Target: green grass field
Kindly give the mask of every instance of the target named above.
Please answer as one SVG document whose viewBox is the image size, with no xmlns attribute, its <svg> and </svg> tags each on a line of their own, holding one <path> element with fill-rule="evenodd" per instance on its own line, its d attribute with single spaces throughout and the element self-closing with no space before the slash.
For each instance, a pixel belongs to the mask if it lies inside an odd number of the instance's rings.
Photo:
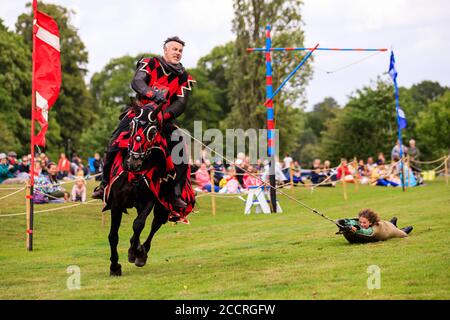
<svg viewBox="0 0 450 320">
<path fill-rule="evenodd" d="M 211 215 L 211 199 L 206 196 L 199 198 L 198 212 L 190 215 L 191 225 L 164 225 L 156 235 L 147 265 L 141 269 L 127 262 L 127 252 L 135 210 L 124 216 L 120 233 L 119 253 L 123 271 L 123 277 L 109 277 L 109 215 L 106 219 L 106 225 L 102 226 L 101 205 L 97 202 L 64 210 L 35 214 L 34 250 L 27 253 L 25 245 L 26 216 L 0 217 L 0 299 L 256 299 L 274 299 L 278 300 L 305 299 L 450 299 L 450 186 L 440 179 L 423 186 L 409 189 L 404 194 L 401 189 L 363 186 L 356 190 L 353 185 L 348 185 L 348 200 L 344 201 L 342 188 L 318 188 L 312 194 L 309 189 L 295 188 L 295 197 L 334 219 L 355 216 L 360 209 L 369 207 L 379 212 L 383 219 L 388 220 L 395 215 L 401 228 L 411 224 L 415 228 L 408 238 L 368 244 L 350 245 L 341 235 L 335 235 L 337 228 L 332 224 L 281 195 L 279 197 L 283 213 L 269 215 L 259 214 L 243 215 L 244 203 L 236 198 L 217 198 L 217 215 Z M 24 193 L 20 193 L 0 201 L 0 215 L 25 212 Z M 79 266 L 81 273 L 81 290 L 69 290 L 66 283 L 71 275 L 66 269 L 73 265 Z M 370 265 L 379 266 L 381 274 L 381 289 L 368 289 L 367 284 L 370 274 L 366 272 Z M 36 210 L 64 206 L 60 204 L 36 205 Z M 12 191 L 0 190 L 0 198 Z M 150 226 L 142 233 L 146 238 Z M 95 182 L 91 181 L 88 186 L 92 190 Z M 282 189 L 291 195 L 292 190 Z"/>
</svg>

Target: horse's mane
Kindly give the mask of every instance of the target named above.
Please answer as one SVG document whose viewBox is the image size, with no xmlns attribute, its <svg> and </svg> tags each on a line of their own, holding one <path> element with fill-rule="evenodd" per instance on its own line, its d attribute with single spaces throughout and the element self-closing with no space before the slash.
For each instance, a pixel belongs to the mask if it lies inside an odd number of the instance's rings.
<svg viewBox="0 0 450 320">
<path fill-rule="evenodd" d="M 141 102 L 137 99 L 133 97 L 130 97 L 130 106 L 134 114 L 139 114 L 140 110 L 143 106 Z"/>
</svg>

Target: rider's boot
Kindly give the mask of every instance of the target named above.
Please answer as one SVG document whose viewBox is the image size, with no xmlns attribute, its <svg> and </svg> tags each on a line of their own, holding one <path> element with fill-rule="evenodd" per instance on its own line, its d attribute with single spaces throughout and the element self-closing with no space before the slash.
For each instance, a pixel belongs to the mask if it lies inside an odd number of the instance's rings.
<svg viewBox="0 0 450 320">
<path fill-rule="evenodd" d="M 104 159 L 104 163 L 101 184 L 95 188 L 93 193 L 92 196 L 93 199 L 103 199 L 104 191 L 109 182 L 110 172 L 111 168 L 114 158 L 114 152 L 105 152 Z"/>
<path fill-rule="evenodd" d="M 174 189 L 175 199 L 174 206 L 180 208 L 185 208 L 187 207 L 187 203 L 181 199 L 181 186 L 180 182 L 177 182 Z"/>
<path fill-rule="evenodd" d="M 103 200 L 105 186 L 106 188 L 107 184 L 109 183 L 102 180 L 101 184 L 95 188 L 92 194 L 92 198 L 95 199 L 99 199 Z"/>
</svg>

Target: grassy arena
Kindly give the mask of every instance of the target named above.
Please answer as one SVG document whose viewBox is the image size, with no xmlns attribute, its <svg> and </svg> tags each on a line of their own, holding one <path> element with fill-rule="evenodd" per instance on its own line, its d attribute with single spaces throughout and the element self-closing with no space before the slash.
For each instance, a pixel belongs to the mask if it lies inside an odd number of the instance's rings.
<svg viewBox="0 0 450 320">
<path fill-rule="evenodd" d="M 211 216 L 211 202 L 209 197 L 199 197 L 198 213 L 190 215 L 191 225 L 164 225 L 154 239 L 152 251 L 146 266 L 140 269 L 127 262 L 126 257 L 135 210 L 124 216 L 120 234 L 119 253 L 124 275 L 118 279 L 109 277 L 108 217 L 104 227 L 101 222 L 101 207 L 98 202 L 59 211 L 36 214 L 34 252 L 27 252 L 25 248 L 25 216 L 0 217 L 0 299 L 283 299 L 450 299 L 450 188 L 441 179 L 402 193 L 401 189 L 362 186 L 356 191 L 353 185 L 348 186 L 348 201 L 343 200 L 342 187 L 316 189 L 312 194 L 309 189 L 295 188 L 295 197 L 333 218 L 352 217 L 363 207 L 372 207 L 388 220 L 394 215 L 399 218 L 399 226 L 414 225 L 414 230 L 409 238 L 362 245 L 349 245 L 342 236 L 335 235 L 336 229 L 334 225 L 280 195 L 280 201 L 284 212 L 276 215 L 253 214 L 248 216 L 243 214 L 244 203 L 236 198 L 217 198 L 217 216 Z M 24 193 L 0 200 L 0 215 L 25 211 Z M 68 290 L 66 283 L 68 278 L 67 267 L 75 264 L 81 268 L 81 290 Z M 367 267 L 375 264 L 381 269 L 381 289 L 367 289 Z M 36 210 L 61 206 L 54 204 L 36 206 Z M 12 192 L 0 190 L 0 197 Z M 88 182 L 91 191 L 96 182 Z M 142 235 L 148 235 L 148 227 Z"/>
</svg>

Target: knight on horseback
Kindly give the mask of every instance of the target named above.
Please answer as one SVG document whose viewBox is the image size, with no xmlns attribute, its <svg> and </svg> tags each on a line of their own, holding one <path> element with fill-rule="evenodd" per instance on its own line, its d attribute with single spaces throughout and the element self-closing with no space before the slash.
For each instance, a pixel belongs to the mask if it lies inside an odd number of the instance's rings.
<svg viewBox="0 0 450 320">
<path fill-rule="evenodd" d="M 185 143 L 180 135 L 172 137 L 177 134 L 176 128 L 172 121 L 185 111 L 194 80 L 186 71 L 180 62 L 185 44 L 180 38 L 175 36 L 167 39 L 163 45 L 164 52 L 163 56 L 148 58 L 142 58 L 138 61 L 136 71 L 130 87 L 135 91 L 138 102 L 143 106 L 152 102 L 162 106 L 162 112 L 163 122 L 162 133 L 167 141 L 169 152 L 179 143 Z M 101 184 L 95 189 L 92 195 L 93 199 L 103 199 L 105 187 L 110 183 L 111 168 L 116 155 L 119 150 L 115 142 L 120 135 L 129 130 L 134 114 L 127 109 L 120 117 L 120 123 L 112 135 L 104 155 L 104 166 Z M 174 163 L 175 169 L 174 188 L 173 192 L 174 206 L 181 209 L 186 208 L 186 202 L 181 198 L 187 182 L 188 166 L 186 150 L 182 149 L 181 156 L 184 160 Z"/>
</svg>

